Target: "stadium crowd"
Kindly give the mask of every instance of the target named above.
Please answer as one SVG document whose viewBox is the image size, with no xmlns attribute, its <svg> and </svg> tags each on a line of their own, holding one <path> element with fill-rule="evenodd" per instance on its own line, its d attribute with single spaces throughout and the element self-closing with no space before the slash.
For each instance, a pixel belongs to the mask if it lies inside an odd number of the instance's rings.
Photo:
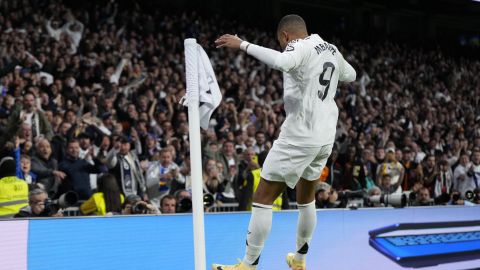
<svg viewBox="0 0 480 270">
<path fill-rule="evenodd" d="M 209 129 L 202 132 L 204 193 L 212 195 L 217 203 L 239 203 L 238 210 L 249 210 L 253 190 L 258 183 L 259 170 L 284 121 L 282 75 L 241 52 L 215 49 L 213 42 L 219 33 L 237 33 L 253 43 L 279 49 L 273 32 L 251 27 L 219 16 L 203 17 L 194 12 L 179 14 L 166 14 L 159 10 L 146 10 L 137 3 L 119 4 L 114 1 L 91 1 L 79 8 L 66 6 L 62 1 L 0 1 L 0 135 L 1 155 L 16 157 L 16 176 L 29 184 L 29 202 L 17 216 L 45 215 L 36 205 L 50 204 L 63 195 L 73 191 L 81 202 L 80 209 L 83 214 L 130 213 L 172 213 L 180 209 L 187 212 L 191 186 L 187 110 L 178 102 L 185 94 L 183 39 L 194 36 L 210 56 L 223 96 L 222 102 L 213 115 Z M 388 42 L 373 44 L 361 42 L 332 40 L 357 71 L 357 82 L 339 86 L 336 99 L 340 113 L 335 147 L 320 180 L 317 196 L 317 207 L 340 207 L 338 196 L 346 191 L 364 190 L 369 195 L 392 194 L 410 191 L 417 195 L 411 205 L 454 204 L 472 204 L 480 202 L 480 113 L 479 109 L 480 85 L 480 61 L 449 57 L 439 49 L 431 50 Z M 279 208 L 288 208 L 288 202 L 295 201 L 294 191 L 286 190 L 278 204 Z"/>
</svg>

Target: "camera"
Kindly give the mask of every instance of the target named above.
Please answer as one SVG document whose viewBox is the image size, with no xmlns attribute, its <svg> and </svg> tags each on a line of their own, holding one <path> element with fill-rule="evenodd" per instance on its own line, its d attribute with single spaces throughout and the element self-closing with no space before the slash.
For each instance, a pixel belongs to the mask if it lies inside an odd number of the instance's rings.
<svg viewBox="0 0 480 270">
<path fill-rule="evenodd" d="M 366 205 L 365 201 L 366 193 L 364 190 L 358 190 L 354 191 L 341 191 L 337 192 L 338 196 L 338 201 L 340 201 L 340 207 L 345 207 L 353 209 L 364 207 Z"/>
<path fill-rule="evenodd" d="M 55 214 L 61 209 L 76 205 L 78 201 L 78 194 L 74 192 L 70 191 L 63 194 L 56 200 L 46 199 L 44 203 L 45 204 L 45 208 L 43 212 L 43 213 L 47 215 L 53 215 Z"/>
<path fill-rule="evenodd" d="M 378 203 L 382 204 L 386 206 L 392 206 L 398 208 L 402 208 L 406 206 L 407 204 L 407 195 L 403 193 L 401 194 L 389 194 L 375 195 L 368 198 L 369 202 L 374 204 Z"/>
<path fill-rule="evenodd" d="M 132 210 L 132 214 L 147 214 L 147 211 L 148 209 L 146 205 L 143 201 L 139 201 L 132 205 L 131 212 Z"/>
<path fill-rule="evenodd" d="M 407 196 L 408 196 L 408 201 L 410 205 L 417 200 L 417 193 L 412 191 L 407 191 L 403 193 Z"/>
<path fill-rule="evenodd" d="M 475 191 L 469 190 L 468 189 L 465 193 L 465 198 L 470 201 L 475 203 L 476 202 L 480 199 L 478 193 L 479 193 L 478 190 L 473 190 Z"/>
<path fill-rule="evenodd" d="M 189 197 L 185 198 L 184 198 L 179 201 L 177 207 L 177 213 L 186 213 L 191 212 L 192 208 L 192 202 L 191 198 L 187 198 Z M 210 193 L 205 193 L 203 196 L 203 201 L 204 207 L 211 207 L 214 203 L 215 199 L 214 199 L 213 195 L 209 194 Z"/>
</svg>

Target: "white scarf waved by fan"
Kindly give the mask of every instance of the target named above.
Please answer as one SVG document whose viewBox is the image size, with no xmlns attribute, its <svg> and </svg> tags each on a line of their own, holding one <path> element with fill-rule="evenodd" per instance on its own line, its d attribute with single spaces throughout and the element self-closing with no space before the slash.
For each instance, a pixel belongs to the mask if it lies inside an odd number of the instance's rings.
<svg viewBox="0 0 480 270">
<path fill-rule="evenodd" d="M 198 70 L 199 100 L 199 112 L 200 124 L 201 128 L 205 130 L 208 129 L 211 116 L 213 112 L 219 105 L 222 99 L 222 95 L 220 91 L 218 83 L 209 58 L 203 48 L 197 43 Z M 188 106 L 188 95 L 185 95 L 179 102 L 185 106 Z"/>
</svg>

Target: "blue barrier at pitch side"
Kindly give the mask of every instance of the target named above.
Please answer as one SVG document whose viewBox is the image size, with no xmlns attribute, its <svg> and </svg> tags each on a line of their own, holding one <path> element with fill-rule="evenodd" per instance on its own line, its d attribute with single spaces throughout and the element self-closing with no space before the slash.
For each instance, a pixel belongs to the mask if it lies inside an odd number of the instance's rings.
<svg viewBox="0 0 480 270">
<path fill-rule="evenodd" d="M 194 263 L 192 217 L 187 215 L 176 216 L 96 217 L 30 220 L 28 224 L 28 240 L 9 241 L 0 243 L 0 250 L 7 249 L 6 245 L 21 245 L 21 241 L 28 241 L 26 250 L 27 256 L 19 256 L 19 260 L 26 258 L 26 266 L 0 265 L 0 269 L 30 270 L 81 269 L 160 269 L 194 269 Z M 404 269 L 370 246 L 368 231 L 397 223 L 453 221 L 480 219 L 480 207 L 431 207 L 426 208 L 343 210 L 326 210 L 317 212 L 318 224 L 309 252 L 308 263 L 309 269 Z M 233 263 L 244 255 L 245 235 L 250 215 L 246 213 L 226 213 L 224 214 L 206 214 L 205 219 L 207 254 L 207 262 Z M 298 211 L 274 213 L 272 230 L 260 260 L 259 270 L 275 270 L 288 269 L 284 261 L 285 254 L 295 249 L 296 226 Z M 435 267 L 426 267 L 421 269 L 466 269 L 480 266 L 480 260 L 469 260 L 460 262 L 441 264 Z M 0 222 L 0 230 L 7 225 L 11 227 L 12 222 Z"/>
</svg>

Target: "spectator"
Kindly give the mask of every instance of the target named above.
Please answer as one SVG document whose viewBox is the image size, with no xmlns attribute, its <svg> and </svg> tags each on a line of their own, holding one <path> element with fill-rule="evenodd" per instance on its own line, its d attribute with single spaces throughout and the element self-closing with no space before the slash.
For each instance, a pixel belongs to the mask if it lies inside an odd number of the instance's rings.
<svg viewBox="0 0 480 270">
<path fill-rule="evenodd" d="M 66 192 L 71 191 L 76 192 L 80 200 L 84 200 L 89 199 L 92 194 L 92 191 L 90 183 L 90 178 L 89 174 L 94 173 L 100 173 L 100 165 L 97 160 L 89 162 L 85 159 L 79 159 L 80 147 L 78 140 L 73 139 L 68 142 L 67 147 L 67 155 L 64 161 L 59 164 L 59 170 L 66 174 L 66 178 L 62 182 L 59 188 L 59 192 L 57 196 Z M 90 152 L 86 155 L 91 158 L 92 153 Z"/>
<path fill-rule="evenodd" d="M 98 178 L 97 182 L 97 186 L 98 192 L 94 193 L 91 197 L 80 206 L 80 210 L 83 215 L 87 215 L 91 214 L 104 216 L 108 213 L 116 214 L 120 214 L 122 210 L 122 206 L 124 202 L 124 197 L 121 193 L 116 180 L 114 176 L 110 174 L 105 174 Z"/>
<path fill-rule="evenodd" d="M 51 140 L 53 136 L 53 132 L 50 123 L 46 118 L 43 112 L 37 109 L 35 102 L 35 96 L 31 93 L 26 93 L 23 99 L 23 105 L 17 105 L 14 109 L 9 118 L 7 129 L 7 137 L 4 139 L 8 140 L 13 137 L 12 131 L 16 131 L 19 130 L 21 125 L 23 124 L 30 129 L 29 134 L 32 133 L 31 138 L 35 139 L 40 136 L 44 136 L 49 140 Z"/>
<path fill-rule="evenodd" d="M 409 190 L 411 189 L 413 185 L 417 180 L 422 178 L 422 167 L 414 161 L 413 155 L 411 149 L 407 147 L 403 150 L 401 163 L 405 169 L 405 178 L 403 181 L 402 189 L 405 190 Z"/>
<path fill-rule="evenodd" d="M 436 173 L 437 173 L 436 158 L 434 155 L 428 155 L 425 159 L 424 164 L 422 167 L 422 173 L 424 186 L 428 188 L 429 189 L 431 194 L 433 194 L 434 190 L 434 186 L 435 182 L 434 181 Z"/>
<path fill-rule="evenodd" d="M 389 147 L 386 151 L 386 157 L 385 162 L 379 165 L 377 169 L 377 179 L 382 179 L 382 186 L 386 187 L 384 182 L 386 177 L 381 177 L 386 174 L 390 175 L 391 185 L 387 187 L 391 189 L 392 192 L 398 193 L 402 191 L 402 182 L 404 178 L 404 168 L 402 164 L 396 160 L 394 147 Z"/>
<path fill-rule="evenodd" d="M 203 187 L 204 193 L 207 193 L 213 195 L 215 199 L 216 198 L 218 197 L 219 193 L 223 192 L 223 186 L 222 184 L 224 179 L 223 178 L 221 173 L 218 169 L 216 162 L 214 159 L 209 159 L 205 164 L 204 170 L 203 181 Z"/>
<path fill-rule="evenodd" d="M 443 194 L 450 194 L 453 184 L 453 174 L 449 165 L 448 166 L 448 161 L 442 159 L 439 163 L 439 167 L 438 171 L 435 176 L 434 181 L 434 194 L 433 192 L 434 197 L 437 197 Z"/>
<path fill-rule="evenodd" d="M 470 182 L 473 182 L 473 185 L 470 184 L 470 190 L 478 189 L 480 185 L 480 150 L 479 148 L 475 148 L 472 155 L 472 163 L 467 173 L 469 177 Z"/>
<path fill-rule="evenodd" d="M 258 170 L 259 166 L 258 162 L 255 162 L 255 153 L 252 147 L 248 147 L 243 153 L 243 157 L 238 166 L 239 169 L 237 173 L 235 182 L 236 184 L 236 197 L 238 201 L 240 211 L 246 211 L 249 207 L 253 194 L 254 176 L 251 171 Z"/>
<path fill-rule="evenodd" d="M 322 174 L 323 176 L 325 173 L 325 180 L 324 178 L 323 180 L 321 176 L 321 181 L 323 181 L 328 184 L 334 189 L 337 190 L 341 189 L 342 177 L 342 169 L 341 165 L 338 161 L 338 151 L 336 147 L 334 146 L 332 150 L 332 152 L 327 161 L 327 163 Z"/>
<path fill-rule="evenodd" d="M 147 199 L 145 180 L 137 155 L 134 151 L 131 151 L 131 145 L 129 141 L 126 137 L 119 137 L 114 143 L 113 147 L 108 154 L 106 158 L 106 162 L 109 169 L 110 173 L 114 175 L 122 193 L 126 196 L 133 194 L 141 196 L 145 199 Z"/>
<path fill-rule="evenodd" d="M 363 166 L 358 158 L 357 147 L 353 144 L 349 144 L 345 152 L 339 156 L 339 163 L 341 164 L 342 178 L 339 187 L 341 189 L 357 190 L 363 188 L 360 182 L 360 178 L 364 179 Z"/>
<path fill-rule="evenodd" d="M 31 160 L 30 156 L 24 154 L 20 156 L 20 171 L 21 177 L 18 178 L 25 180 L 26 183 L 30 185 L 36 183 L 37 181 L 37 175 L 31 171 Z"/>
<path fill-rule="evenodd" d="M 222 175 L 223 180 L 222 187 L 223 185 L 223 190 L 219 195 L 218 200 L 225 203 L 232 203 L 237 202 L 235 195 L 234 184 L 235 186 L 235 178 L 237 175 L 237 166 L 230 166 L 229 168 L 229 172 L 226 177 Z M 217 165 L 218 171 L 222 172 L 223 170 L 223 163 L 217 161 Z"/>
<path fill-rule="evenodd" d="M 254 146 L 253 145 L 255 153 L 258 154 L 266 150 L 265 145 L 266 141 L 265 134 L 263 131 L 257 131 L 255 135 L 255 138 L 256 142 Z"/>
<path fill-rule="evenodd" d="M 160 198 L 166 194 L 174 193 L 177 189 L 184 188 L 180 182 L 180 172 L 179 168 L 177 164 L 173 162 L 173 157 L 171 151 L 167 149 L 162 149 L 160 152 L 160 160 L 151 163 L 146 173 L 147 189 L 149 199 L 154 203 L 160 207 Z"/>
<path fill-rule="evenodd" d="M 469 177 L 467 174 L 470 169 L 472 166 L 469 159 L 468 155 L 465 153 L 460 156 L 460 160 L 458 166 L 455 168 L 453 176 L 453 189 L 454 189 L 459 193 L 461 198 L 464 198 L 465 192 L 469 190 L 473 190 L 475 188 L 475 184 L 473 180 L 473 177 Z"/>
<path fill-rule="evenodd" d="M 230 179 L 233 175 L 230 174 L 233 172 L 237 172 L 238 170 L 238 165 L 239 163 L 237 155 L 236 156 L 235 143 L 232 141 L 225 141 L 223 144 L 222 150 L 222 154 L 220 156 L 217 160 L 223 163 L 223 168 L 224 168 L 222 172 L 220 172 L 225 178 Z M 236 167 L 232 171 L 231 167 Z"/>
<path fill-rule="evenodd" d="M 53 158 L 58 161 L 61 162 L 65 158 L 68 139 L 69 138 L 68 134 L 72 127 L 72 125 L 68 122 L 62 122 L 60 126 L 59 130 L 52 139 L 51 144 L 53 151 Z"/>
<path fill-rule="evenodd" d="M 67 175 L 63 172 L 58 170 L 58 164 L 57 159 L 53 158 L 52 151 L 50 144 L 48 140 L 44 138 L 39 139 L 35 147 L 36 153 L 32 158 L 32 170 L 37 176 L 37 183 L 42 184 L 49 197 L 53 197 L 57 193 L 60 183 Z"/>
<path fill-rule="evenodd" d="M 179 183 L 183 183 L 185 186 L 185 190 L 189 191 L 190 193 L 192 189 L 191 182 L 191 165 L 190 154 L 191 153 L 187 152 L 184 157 L 184 160 L 182 165 L 179 169 L 180 173 L 178 181 Z"/>
<path fill-rule="evenodd" d="M 372 177 L 373 182 L 376 183 L 376 173 L 377 167 L 378 165 L 376 161 L 373 153 L 372 148 L 368 147 L 363 148 L 362 159 L 364 165 L 365 175 L 370 177 L 371 179 Z"/>
<path fill-rule="evenodd" d="M 397 186 L 392 184 L 392 179 L 391 175 L 387 173 L 378 178 L 381 179 L 380 184 L 379 186 L 383 194 L 389 194 L 396 193 L 398 189 L 398 187 Z"/>
</svg>

